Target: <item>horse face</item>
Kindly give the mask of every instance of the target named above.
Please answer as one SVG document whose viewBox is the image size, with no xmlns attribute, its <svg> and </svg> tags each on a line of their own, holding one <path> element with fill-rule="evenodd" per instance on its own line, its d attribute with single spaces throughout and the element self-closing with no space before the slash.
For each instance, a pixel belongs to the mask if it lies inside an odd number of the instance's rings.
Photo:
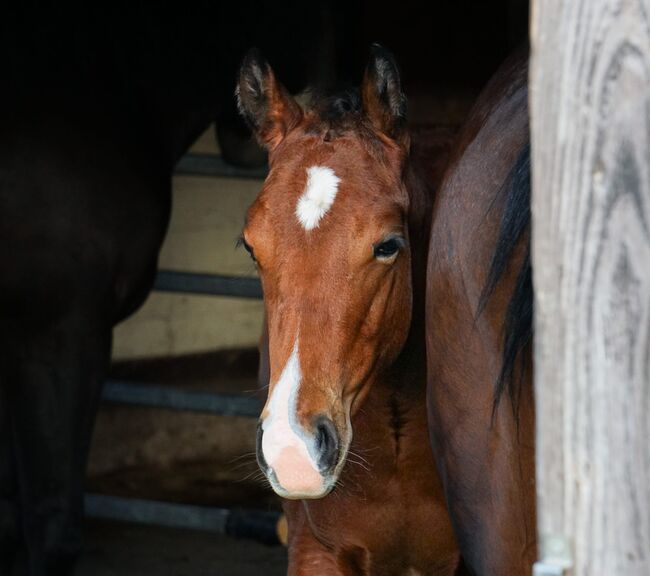
<svg viewBox="0 0 650 576">
<path fill-rule="evenodd" d="M 352 437 L 351 418 L 360 407 L 378 372 L 396 358 L 408 334 L 411 311 L 411 266 L 407 223 L 408 197 L 403 184 L 404 141 L 399 141 L 378 123 L 391 118 L 383 109 L 384 119 L 373 118 L 367 95 L 354 121 L 354 128 L 334 130 L 331 118 L 326 121 L 315 111 L 303 114 L 277 84 L 268 65 L 257 64 L 267 86 L 273 86 L 271 94 L 266 96 L 266 117 L 251 122 L 270 151 L 270 173 L 257 200 L 249 210 L 243 240 L 257 264 L 263 287 L 268 327 L 270 371 L 269 396 L 261 416 L 258 433 L 258 462 L 277 493 L 285 498 L 319 498 L 332 490 L 344 465 Z M 242 90 L 250 87 L 250 76 L 240 80 L 240 104 Z"/>
</svg>

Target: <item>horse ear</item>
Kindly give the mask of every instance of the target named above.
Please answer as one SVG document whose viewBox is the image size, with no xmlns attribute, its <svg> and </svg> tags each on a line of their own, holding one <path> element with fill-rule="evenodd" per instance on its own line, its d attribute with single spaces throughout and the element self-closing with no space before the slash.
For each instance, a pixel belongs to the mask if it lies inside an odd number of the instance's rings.
<svg viewBox="0 0 650 576">
<path fill-rule="evenodd" d="M 370 58 L 365 71 L 362 87 L 362 96 L 364 111 L 376 129 L 398 142 L 406 147 L 408 143 L 407 118 L 407 102 L 406 97 L 402 90 L 398 66 L 391 52 L 378 44 L 372 44 Z"/>
<path fill-rule="evenodd" d="M 256 48 L 252 48 L 245 56 L 240 68 L 236 90 L 237 103 L 240 112 L 262 145 L 272 151 L 282 140 L 300 121 L 302 117 L 302 110 L 297 102 L 277 80 L 268 62 Z"/>
</svg>

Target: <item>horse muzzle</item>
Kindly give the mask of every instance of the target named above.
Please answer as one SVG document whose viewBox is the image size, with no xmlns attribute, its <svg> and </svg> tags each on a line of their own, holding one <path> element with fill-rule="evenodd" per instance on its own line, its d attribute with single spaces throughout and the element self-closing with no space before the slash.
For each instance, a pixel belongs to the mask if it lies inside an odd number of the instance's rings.
<svg viewBox="0 0 650 576">
<path fill-rule="evenodd" d="M 305 430 L 295 423 L 291 425 L 279 423 L 260 421 L 257 428 L 257 458 L 259 466 L 268 479 L 274 491 L 282 497 L 290 499 L 309 499 L 322 498 L 332 490 L 336 483 L 341 462 L 341 442 L 334 422 L 326 416 L 320 416 L 314 419 L 312 432 Z"/>
</svg>

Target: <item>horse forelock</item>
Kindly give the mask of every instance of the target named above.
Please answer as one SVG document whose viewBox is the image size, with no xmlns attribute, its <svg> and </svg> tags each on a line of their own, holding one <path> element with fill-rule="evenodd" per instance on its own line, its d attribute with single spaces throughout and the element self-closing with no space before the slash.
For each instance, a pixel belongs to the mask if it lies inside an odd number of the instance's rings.
<svg viewBox="0 0 650 576">
<path fill-rule="evenodd" d="M 403 151 L 398 144 L 386 136 L 377 132 L 364 112 L 360 92 L 356 89 L 349 89 L 329 94 L 313 92 L 306 113 L 306 118 L 304 126 L 305 133 L 317 136 L 327 143 L 340 138 L 357 138 L 381 163 L 388 163 L 391 156 L 397 155 L 402 162 Z"/>
</svg>

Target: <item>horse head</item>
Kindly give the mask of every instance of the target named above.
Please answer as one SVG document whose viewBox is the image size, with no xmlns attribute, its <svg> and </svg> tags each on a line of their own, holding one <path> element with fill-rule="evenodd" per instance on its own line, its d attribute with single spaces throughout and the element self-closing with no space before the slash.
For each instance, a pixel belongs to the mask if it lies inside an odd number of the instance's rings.
<svg viewBox="0 0 650 576">
<path fill-rule="evenodd" d="M 257 453 L 259 464 L 276 492 L 286 498 L 320 498 L 332 491 L 344 466 L 353 435 L 352 418 L 362 407 L 377 375 L 397 358 L 408 336 L 411 320 L 412 294 L 411 261 L 408 225 L 409 197 L 404 180 L 409 144 L 406 122 L 406 101 L 395 62 L 389 51 L 374 45 L 360 91 L 320 100 L 304 110 L 283 87 L 264 58 L 255 49 L 247 55 L 240 70 L 237 93 L 240 111 L 269 153 L 270 172 L 257 199 L 248 210 L 242 241 L 254 260 L 262 282 L 268 326 L 270 373 L 268 398 L 259 420 Z"/>
</svg>

